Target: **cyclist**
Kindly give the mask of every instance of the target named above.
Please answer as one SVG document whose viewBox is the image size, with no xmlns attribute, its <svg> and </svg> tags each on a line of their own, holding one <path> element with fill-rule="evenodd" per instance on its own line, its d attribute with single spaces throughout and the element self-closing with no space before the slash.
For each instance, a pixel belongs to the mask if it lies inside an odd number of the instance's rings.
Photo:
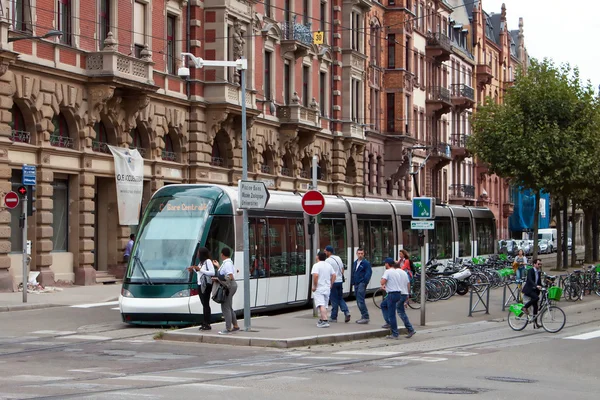
<svg viewBox="0 0 600 400">
<path fill-rule="evenodd" d="M 526 281 L 522 291 L 524 295 L 525 295 L 531 299 L 524 305 L 523 309 L 526 315 L 530 315 L 528 308 L 533 305 L 533 318 L 537 318 L 539 297 L 540 291 L 542 287 L 541 274 L 542 261 L 539 259 L 535 259 L 533 262 L 533 267 L 528 271 Z"/>
</svg>

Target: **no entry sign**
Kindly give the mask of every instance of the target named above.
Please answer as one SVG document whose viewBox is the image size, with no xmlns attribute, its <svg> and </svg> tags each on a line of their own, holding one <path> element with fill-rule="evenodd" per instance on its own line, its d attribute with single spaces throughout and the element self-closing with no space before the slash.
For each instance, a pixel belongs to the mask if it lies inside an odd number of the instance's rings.
<svg viewBox="0 0 600 400">
<path fill-rule="evenodd" d="M 17 207 L 19 203 L 19 197 L 16 192 L 11 191 L 6 194 L 4 201 L 5 206 L 10 209 L 13 209 Z"/>
<path fill-rule="evenodd" d="M 303 195 L 301 203 L 304 211 L 306 214 L 313 216 L 319 215 L 323 210 L 325 206 L 325 199 L 323 195 L 319 191 L 315 190 L 310 190 Z"/>
</svg>

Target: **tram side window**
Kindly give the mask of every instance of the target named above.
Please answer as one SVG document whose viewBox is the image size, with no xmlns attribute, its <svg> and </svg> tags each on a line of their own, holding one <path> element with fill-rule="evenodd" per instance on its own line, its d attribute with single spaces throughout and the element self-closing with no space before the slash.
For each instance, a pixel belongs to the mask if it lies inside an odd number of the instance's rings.
<svg viewBox="0 0 600 400">
<path fill-rule="evenodd" d="M 429 258 L 442 259 L 447 259 L 452 257 L 452 232 L 450 218 L 440 218 L 435 220 L 435 228 L 432 235 L 430 232 L 429 239 Z"/>
<path fill-rule="evenodd" d="M 220 261 L 220 253 L 223 248 L 229 248 L 232 256 L 231 258 L 234 259 L 235 249 L 235 240 L 233 220 L 233 216 L 214 216 L 211 225 L 206 242 L 206 246 L 209 250 L 212 258 Z"/>
<path fill-rule="evenodd" d="M 493 254 L 494 252 L 495 233 L 494 222 L 493 220 L 477 219 L 475 220 L 477 243 L 477 255 L 484 255 Z"/>
<path fill-rule="evenodd" d="M 270 268 L 268 242 L 268 227 L 266 218 L 249 218 L 249 236 L 250 266 L 250 278 L 259 278 L 268 277 L 270 273 Z"/>
<path fill-rule="evenodd" d="M 410 221 L 402 221 L 402 229 L 403 233 L 402 242 L 403 249 L 407 251 L 413 260 L 420 261 L 421 256 L 418 238 L 418 231 L 411 229 L 411 225 Z"/>
<path fill-rule="evenodd" d="M 302 275 L 306 274 L 306 247 L 304 229 L 304 223 L 303 219 L 288 219 L 289 228 L 288 231 L 290 255 L 289 263 L 290 265 L 290 275 Z"/>
<path fill-rule="evenodd" d="M 269 247 L 269 255 L 268 259 L 270 263 L 270 277 L 281 276 L 286 276 L 290 275 L 288 257 L 289 257 L 288 248 L 287 219 L 281 218 L 269 218 Z"/>
<path fill-rule="evenodd" d="M 393 250 L 394 242 L 393 228 L 391 220 L 362 220 L 358 219 L 359 246 L 365 249 L 365 257 L 370 260 L 373 266 L 382 266 L 385 258 L 390 257 L 394 258 Z"/>
<path fill-rule="evenodd" d="M 467 218 L 458 218 L 457 221 L 458 235 L 459 249 L 458 253 L 458 257 L 470 257 L 472 253 L 471 250 L 472 236 L 470 220 Z"/>
<path fill-rule="evenodd" d="M 322 251 L 326 246 L 330 245 L 334 248 L 335 254 L 339 256 L 344 264 L 347 265 L 347 244 L 346 223 L 344 219 L 322 219 L 319 225 L 319 247 Z"/>
</svg>

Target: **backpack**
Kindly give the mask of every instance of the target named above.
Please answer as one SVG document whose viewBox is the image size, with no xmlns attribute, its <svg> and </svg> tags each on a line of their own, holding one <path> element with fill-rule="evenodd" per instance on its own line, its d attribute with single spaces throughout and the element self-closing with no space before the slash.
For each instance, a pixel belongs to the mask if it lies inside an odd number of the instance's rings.
<svg viewBox="0 0 600 400">
<path fill-rule="evenodd" d="M 416 270 L 413 263 L 412 259 L 409 259 L 409 263 L 410 269 L 412 276 L 414 276 L 416 272 Z"/>
</svg>

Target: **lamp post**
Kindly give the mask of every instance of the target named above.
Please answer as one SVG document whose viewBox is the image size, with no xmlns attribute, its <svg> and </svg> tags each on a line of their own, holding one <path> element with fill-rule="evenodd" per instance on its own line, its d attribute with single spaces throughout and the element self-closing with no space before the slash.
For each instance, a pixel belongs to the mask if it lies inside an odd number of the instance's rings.
<svg viewBox="0 0 600 400">
<path fill-rule="evenodd" d="M 212 67 L 233 67 L 240 71 L 241 101 L 241 115 L 242 121 L 241 125 L 242 135 L 242 181 L 248 180 L 247 154 L 246 97 L 246 71 L 248 66 L 247 59 L 239 59 L 232 61 L 205 60 L 190 53 L 182 53 L 182 66 L 178 70 L 178 76 L 186 77 L 190 75 L 190 71 L 185 62 L 187 56 L 193 63 L 195 68 Z M 248 213 L 247 209 L 242 209 L 243 223 L 242 227 L 243 235 L 243 257 L 242 262 L 244 282 L 244 323 L 246 332 L 251 330 L 250 305 L 250 285 L 249 262 L 249 230 Z"/>
<path fill-rule="evenodd" d="M 51 30 L 46 33 L 46 34 L 39 36 L 31 36 L 31 35 L 15 37 L 11 37 L 7 39 L 7 42 L 11 43 L 12 42 L 23 40 L 41 39 L 45 39 L 55 37 L 59 37 L 63 35 L 63 31 Z"/>
</svg>

